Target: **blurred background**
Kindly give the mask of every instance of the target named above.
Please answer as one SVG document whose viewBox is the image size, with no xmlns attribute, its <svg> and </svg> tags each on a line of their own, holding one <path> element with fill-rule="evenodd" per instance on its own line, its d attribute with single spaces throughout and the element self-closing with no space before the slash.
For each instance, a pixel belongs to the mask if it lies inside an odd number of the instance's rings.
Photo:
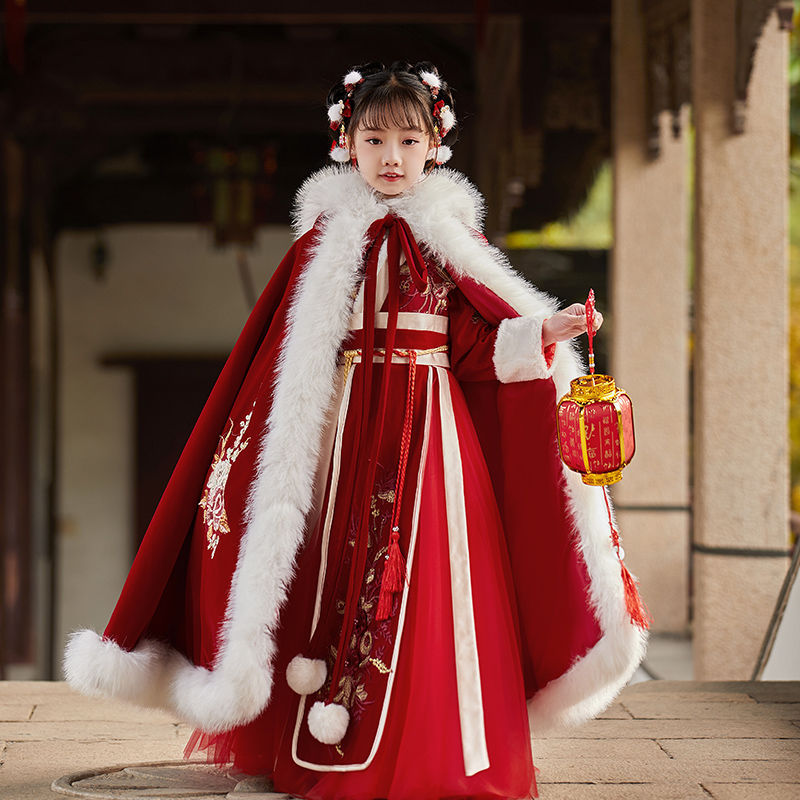
<svg viewBox="0 0 800 800">
<path fill-rule="evenodd" d="M 535 284 L 568 303 L 584 300 L 591 286 L 607 321 L 597 343 L 599 371 L 610 371 L 634 399 L 638 454 L 614 492 L 629 567 L 639 578 L 657 633 L 647 666 L 652 677 L 731 679 L 793 676 L 768 663 L 775 643 L 797 653 L 800 626 L 786 639 L 797 598 L 790 579 L 800 503 L 800 54 L 794 5 L 786 0 L 568 0 L 404 2 L 391 11 L 356 2 L 219 2 L 92 0 L 7 0 L 0 35 L 0 521 L 0 679 L 58 679 L 64 638 L 75 627 L 104 628 L 140 541 L 187 436 L 258 295 L 292 241 L 288 223 L 294 193 L 307 174 L 327 164 L 326 91 L 350 66 L 368 61 L 432 60 L 454 89 L 461 136 L 449 165 L 468 174 L 487 198 L 486 233 Z"/>
</svg>

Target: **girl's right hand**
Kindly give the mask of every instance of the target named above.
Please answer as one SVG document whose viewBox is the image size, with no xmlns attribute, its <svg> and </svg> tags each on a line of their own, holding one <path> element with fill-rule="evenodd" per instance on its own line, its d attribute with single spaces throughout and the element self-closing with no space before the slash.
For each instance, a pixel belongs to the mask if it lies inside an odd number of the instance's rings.
<svg viewBox="0 0 800 800">
<path fill-rule="evenodd" d="M 560 311 L 549 318 L 542 325 L 542 345 L 546 347 L 556 342 L 568 340 L 587 332 L 586 309 L 583 303 L 575 303 L 567 308 Z M 603 315 L 595 309 L 594 320 L 594 327 L 596 332 L 603 323 Z"/>
</svg>

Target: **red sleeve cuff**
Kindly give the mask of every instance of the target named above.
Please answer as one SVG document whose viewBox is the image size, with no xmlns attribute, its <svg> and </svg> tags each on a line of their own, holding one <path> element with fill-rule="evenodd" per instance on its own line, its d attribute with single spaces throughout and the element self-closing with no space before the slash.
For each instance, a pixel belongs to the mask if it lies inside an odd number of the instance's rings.
<svg viewBox="0 0 800 800">
<path fill-rule="evenodd" d="M 556 343 L 554 342 L 547 346 L 543 346 L 542 350 L 546 365 L 548 369 L 551 367 L 552 363 L 555 353 Z"/>
</svg>

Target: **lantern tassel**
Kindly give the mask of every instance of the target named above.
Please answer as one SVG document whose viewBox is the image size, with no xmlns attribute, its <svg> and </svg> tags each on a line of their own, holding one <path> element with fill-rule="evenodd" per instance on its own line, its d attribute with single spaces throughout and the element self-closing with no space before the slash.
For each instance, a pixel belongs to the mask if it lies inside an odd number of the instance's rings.
<svg viewBox="0 0 800 800">
<path fill-rule="evenodd" d="M 638 592 L 633 577 L 621 560 L 620 561 L 621 571 L 625 594 L 625 602 L 627 611 L 632 623 L 644 630 L 648 630 L 653 621 L 648 609 Z"/>
<path fill-rule="evenodd" d="M 627 569 L 620 553 L 620 544 L 619 533 L 614 526 L 606 487 L 602 487 L 608 515 L 612 541 L 619 560 L 625 596 L 625 604 L 628 615 L 632 623 L 644 630 L 648 630 L 653 620 L 647 607 L 638 592 L 634 578 Z"/>
</svg>

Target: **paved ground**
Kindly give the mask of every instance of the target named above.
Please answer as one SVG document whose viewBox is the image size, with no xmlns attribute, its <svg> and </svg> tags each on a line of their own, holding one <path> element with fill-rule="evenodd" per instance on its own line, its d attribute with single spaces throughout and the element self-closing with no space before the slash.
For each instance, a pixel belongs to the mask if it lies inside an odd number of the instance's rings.
<svg viewBox="0 0 800 800">
<path fill-rule="evenodd" d="M 533 740 L 542 800 L 709 800 L 797 800 L 800 796 L 800 682 L 762 683 L 702 683 L 686 681 L 650 681 L 629 686 L 607 713 L 566 737 Z M 62 683 L 28 682 L 0 682 L 0 799 L 5 800 L 57 800 L 50 783 L 59 779 L 62 795 L 97 798 L 184 798 L 188 800 L 259 800 L 282 797 L 262 791 L 265 787 L 239 785 L 233 777 L 200 765 L 181 763 L 181 751 L 191 730 L 164 714 L 139 710 L 123 704 L 84 698 L 73 693 Z"/>
</svg>

